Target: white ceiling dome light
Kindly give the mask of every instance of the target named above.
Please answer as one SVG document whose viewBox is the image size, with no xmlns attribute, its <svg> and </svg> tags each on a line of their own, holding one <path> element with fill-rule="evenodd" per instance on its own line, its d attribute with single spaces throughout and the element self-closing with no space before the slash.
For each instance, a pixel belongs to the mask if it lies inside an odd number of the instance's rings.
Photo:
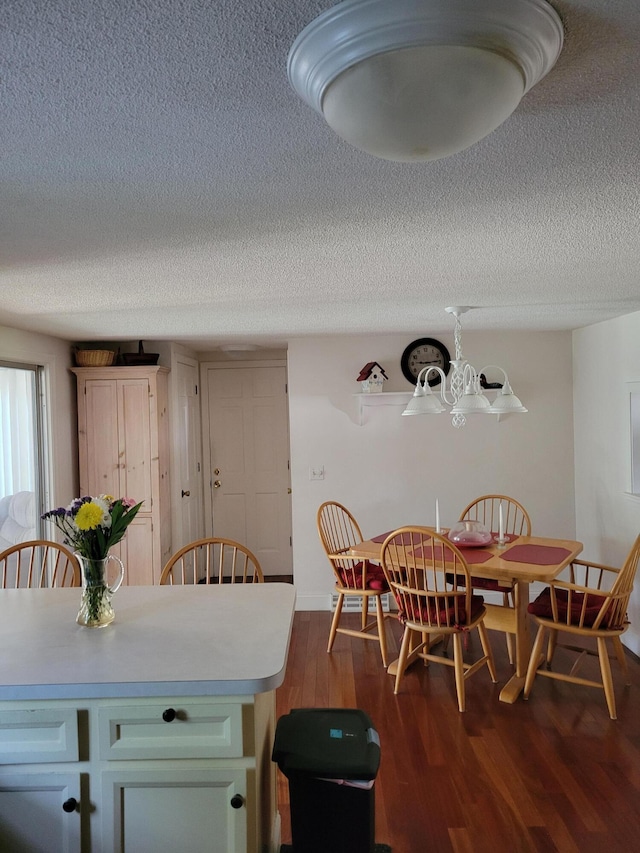
<svg viewBox="0 0 640 853">
<path fill-rule="evenodd" d="M 515 110 L 524 94 L 550 71 L 562 50 L 563 30 L 560 18 L 546 0 L 344 0 L 314 19 L 299 35 L 290 49 L 287 66 L 290 83 L 301 98 L 319 113 L 339 136 L 355 147 L 377 157 L 394 161 L 433 161 L 464 150 L 492 132 Z"/>
</svg>

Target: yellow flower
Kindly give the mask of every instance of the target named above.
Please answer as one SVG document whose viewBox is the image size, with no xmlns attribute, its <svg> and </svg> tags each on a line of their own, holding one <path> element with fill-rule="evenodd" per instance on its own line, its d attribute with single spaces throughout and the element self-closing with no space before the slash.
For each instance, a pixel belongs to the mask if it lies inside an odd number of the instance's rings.
<svg viewBox="0 0 640 853">
<path fill-rule="evenodd" d="M 104 511 L 102 507 L 97 504 L 92 502 L 88 502 L 83 504 L 78 511 L 74 519 L 77 527 L 81 530 L 91 530 L 99 527 L 103 519 Z"/>
</svg>

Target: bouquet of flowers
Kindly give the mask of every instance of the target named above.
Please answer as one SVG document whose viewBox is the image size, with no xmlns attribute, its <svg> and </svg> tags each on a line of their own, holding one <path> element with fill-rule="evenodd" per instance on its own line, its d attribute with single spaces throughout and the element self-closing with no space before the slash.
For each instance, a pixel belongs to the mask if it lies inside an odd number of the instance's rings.
<svg viewBox="0 0 640 853">
<path fill-rule="evenodd" d="M 61 507 L 44 513 L 41 517 L 54 523 L 64 535 L 64 543 L 70 546 L 81 555 L 90 560 L 99 560 L 106 559 L 110 548 L 122 539 L 128 526 L 135 517 L 142 504 L 128 498 L 115 499 L 109 495 L 101 495 L 96 497 L 86 496 L 74 499 L 67 507 Z"/>
</svg>

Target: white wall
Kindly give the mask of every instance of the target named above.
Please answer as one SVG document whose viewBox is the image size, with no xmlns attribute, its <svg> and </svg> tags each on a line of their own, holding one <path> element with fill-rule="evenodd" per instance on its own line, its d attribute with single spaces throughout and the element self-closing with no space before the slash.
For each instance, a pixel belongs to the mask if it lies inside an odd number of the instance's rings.
<svg viewBox="0 0 640 853">
<path fill-rule="evenodd" d="M 42 365 L 45 369 L 50 405 L 46 414 L 53 446 L 50 449 L 52 488 L 49 498 L 50 508 L 66 504 L 76 496 L 78 488 L 77 459 L 77 431 L 75 377 L 68 371 L 72 364 L 71 343 L 48 336 L 0 326 L 0 360 Z"/>
<path fill-rule="evenodd" d="M 497 333 L 463 332 L 464 353 L 478 369 L 493 362 L 506 369 L 515 392 L 530 412 L 506 417 L 499 423 L 493 415 L 472 417 L 461 431 L 454 428 L 448 415 L 401 417 L 402 406 L 367 410 L 363 427 L 357 423 L 357 375 L 365 362 L 377 360 L 390 376 L 384 391 L 412 391 L 399 368 L 400 355 L 412 336 L 360 336 L 293 340 L 289 347 L 289 398 L 291 433 L 291 473 L 293 496 L 293 557 L 299 609 L 325 609 L 329 604 L 333 579 L 316 532 L 316 510 L 324 500 L 336 499 L 349 507 L 359 521 L 365 536 L 373 536 L 407 523 L 433 524 L 435 498 L 439 500 L 442 525 L 452 524 L 466 504 L 479 495 L 492 492 L 510 495 L 521 501 L 531 515 L 534 534 L 573 538 L 575 533 L 571 341 L 571 333 Z M 325 480 L 309 480 L 309 467 L 324 466 Z M 436 335 L 453 352 L 452 335 Z"/>
<path fill-rule="evenodd" d="M 573 333 L 575 435 L 575 481 L 577 538 L 585 543 L 584 554 L 593 560 L 620 566 L 640 530 L 640 498 L 629 495 L 631 466 L 629 416 L 629 383 L 638 383 L 635 390 L 640 390 L 640 312 L 578 330 Z M 631 627 L 622 639 L 636 654 L 640 654 L 640 589 L 637 581 L 629 611 Z"/>
</svg>

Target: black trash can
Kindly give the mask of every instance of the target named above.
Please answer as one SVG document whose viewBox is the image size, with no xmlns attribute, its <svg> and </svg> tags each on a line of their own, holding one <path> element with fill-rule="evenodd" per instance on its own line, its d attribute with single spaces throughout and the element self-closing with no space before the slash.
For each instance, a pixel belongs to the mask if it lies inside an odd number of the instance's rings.
<svg viewBox="0 0 640 853">
<path fill-rule="evenodd" d="M 294 709 L 277 722 L 272 758 L 289 781 L 293 853 L 375 853 L 375 840 L 374 782 L 380 762 L 379 738 L 367 714 L 357 709 Z"/>
</svg>

